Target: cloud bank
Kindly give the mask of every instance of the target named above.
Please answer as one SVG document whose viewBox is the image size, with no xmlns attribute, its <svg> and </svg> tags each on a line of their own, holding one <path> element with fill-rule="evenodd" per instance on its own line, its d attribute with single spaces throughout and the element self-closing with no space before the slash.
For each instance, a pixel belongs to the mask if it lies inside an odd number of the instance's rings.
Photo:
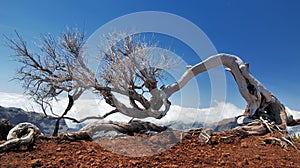
<svg viewBox="0 0 300 168">
<path fill-rule="evenodd" d="M 219 121 L 223 119 L 228 118 L 234 117 L 242 114 L 244 109 L 241 109 L 231 103 L 225 102 L 214 102 L 211 107 L 198 109 L 194 108 L 183 107 L 176 105 L 172 105 L 169 111 L 166 116 L 159 120 L 151 118 L 144 119 L 159 124 L 163 124 L 173 122 L 180 122 L 188 124 L 190 123 L 199 122 L 211 123 Z M 99 99 L 94 96 L 89 95 L 85 95 L 83 98 L 76 101 L 72 109 L 69 113 L 69 115 L 77 119 L 81 119 L 90 116 L 101 116 L 114 109 L 112 107 L 105 103 L 105 101 Z M 25 95 L 13 93 L 0 93 L 0 105 L 6 107 L 18 107 L 28 111 L 32 111 L 41 112 L 40 107 L 31 100 Z M 61 113 L 67 105 L 67 98 L 62 98 L 57 102 L 53 103 L 54 112 Z M 130 118 L 118 113 L 110 115 L 105 120 L 128 121 L 132 118 Z M 287 110 L 296 118 L 300 118 L 300 112 L 290 109 L 287 106 Z M 66 121 L 69 127 L 77 127 L 79 126 L 70 121 Z M 121 100 L 126 103 L 126 100 Z"/>
</svg>

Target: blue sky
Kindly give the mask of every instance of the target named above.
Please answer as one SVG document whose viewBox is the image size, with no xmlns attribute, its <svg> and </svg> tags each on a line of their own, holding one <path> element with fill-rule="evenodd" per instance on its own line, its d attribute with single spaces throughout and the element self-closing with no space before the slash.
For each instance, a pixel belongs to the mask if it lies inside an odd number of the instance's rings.
<svg viewBox="0 0 300 168">
<path fill-rule="evenodd" d="M 6 46 L 2 34 L 10 36 L 17 30 L 27 41 L 32 42 L 37 40 L 41 34 L 50 32 L 55 35 L 59 35 L 64 30 L 66 26 L 83 28 L 85 24 L 85 30 L 88 36 L 90 35 L 101 26 L 111 20 L 129 13 L 144 11 L 160 11 L 172 13 L 185 18 L 192 22 L 202 29 L 210 39 L 218 51 L 238 55 L 246 62 L 250 63 L 252 74 L 259 80 L 286 105 L 290 108 L 300 110 L 300 90 L 299 86 L 300 82 L 300 68 L 299 64 L 300 58 L 299 50 L 300 46 L 300 1 L 294 0 L 250 0 L 245 1 L 233 0 L 195 0 L 187 1 L 179 0 L 175 1 L 171 0 L 157 1 L 159 0 L 145 1 L 138 0 L 126 1 L 121 0 L 89 1 L 54 0 L 41 2 L 37 0 L 19 1 L 0 0 L 0 32 L 1 36 L 0 41 L 0 67 L 1 73 L 0 92 L 22 93 L 23 91 L 20 85 L 16 82 L 8 82 L 14 77 L 15 71 L 18 65 L 9 58 L 9 55 L 13 54 Z M 227 101 L 235 104 L 240 107 L 244 108 L 245 102 L 239 94 L 232 77 L 228 74 L 227 83 Z M 183 50 L 177 44 L 175 50 L 182 54 L 185 59 L 190 60 L 190 65 L 195 63 L 199 60 L 193 59 L 189 59 L 192 52 Z M 200 78 L 206 78 L 203 74 Z"/>
</svg>

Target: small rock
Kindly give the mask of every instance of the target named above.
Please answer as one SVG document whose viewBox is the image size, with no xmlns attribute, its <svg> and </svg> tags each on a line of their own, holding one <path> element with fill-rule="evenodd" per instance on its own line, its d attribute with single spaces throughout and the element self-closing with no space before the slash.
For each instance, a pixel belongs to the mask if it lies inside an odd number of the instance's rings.
<svg viewBox="0 0 300 168">
<path fill-rule="evenodd" d="M 236 165 L 238 167 L 242 167 L 243 166 L 243 162 L 237 162 Z"/>
<path fill-rule="evenodd" d="M 96 163 L 92 163 L 91 166 L 94 167 L 100 167 L 100 164 L 95 162 Z"/>
<path fill-rule="evenodd" d="M 47 162 L 46 165 L 46 167 L 52 167 L 52 162 Z"/>
<path fill-rule="evenodd" d="M 90 153 L 94 153 L 96 151 L 93 149 L 88 149 L 87 152 Z"/>
<path fill-rule="evenodd" d="M 230 156 L 230 153 L 223 153 L 222 155 L 223 157 L 227 157 Z"/>
<path fill-rule="evenodd" d="M 247 142 L 241 142 L 241 147 L 244 148 L 248 148 Z"/>
<path fill-rule="evenodd" d="M 61 152 L 62 150 L 60 147 L 56 149 L 57 152 Z"/>
<path fill-rule="evenodd" d="M 225 161 L 221 161 L 219 165 L 221 166 L 225 166 L 226 164 L 226 162 Z"/>
<path fill-rule="evenodd" d="M 58 161 L 58 162 L 63 163 L 64 163 L 64 158 L 60 158 Z"/>
<path fill-rule="evenodd" d="M 42 159 L 35 159 L 31 161 L 31 166 L 34 167 L 39 167 L 43 166 L 42 161 Z"/>
<path fill-rule="evenodd" d="M 84 156 L 83 155 L 79 155 L 78 158 L 79 160 L 83 159 Z"/>
<path fill-rule="evenodd" d="M 139 161 L 137 160 L 130 160 L 129 163 L 134 166 L 136 166 Z"/>
</svg>

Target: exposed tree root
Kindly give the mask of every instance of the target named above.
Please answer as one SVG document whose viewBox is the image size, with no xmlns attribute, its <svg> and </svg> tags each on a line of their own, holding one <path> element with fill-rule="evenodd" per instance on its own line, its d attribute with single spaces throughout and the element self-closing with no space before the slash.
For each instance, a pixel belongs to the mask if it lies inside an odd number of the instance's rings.
<svg viewBox="0 0 300 168">
<path fill-rule="evenodd" d="M 266 135 L 268 134 L 268 137 L 263 141 L 268 144 L 272 144 L 276 142 L 279 142 L 280 146 L 286 149 L 289 145 L 296 149 L 298 149 L 294 144 L 288 133 L 285 129 L 281 130 L 275 122 L 271 122 L 267 120 L 266 120 L 261 117 L 260 119 L 256 119 L 246 123 L 231 129 L 222 131 L 220 132 L 212 132 L 205 130 L 201 130 L 201 132 L 199 135 L 199 139 L 201 142 L 213 144 L 217 144 L 221 142 L 230 143 L 235 142 L 233 141 L 238 141 L 249 136 L 253 136 Z"/>
<path fill-rule="evenodd" d="M 35 141 L 37 136 L 42 135 L 42 134 L 38 128 L 34 125 L 30 123 L 20 123 L 10 130 L 8 135 L 7 137 L 7 141 L 4 143 L 0 145 L 0 152 L 6 151 L 14 149 L 18 150 L 22 148 L 28 149 Z"/>
</svg>

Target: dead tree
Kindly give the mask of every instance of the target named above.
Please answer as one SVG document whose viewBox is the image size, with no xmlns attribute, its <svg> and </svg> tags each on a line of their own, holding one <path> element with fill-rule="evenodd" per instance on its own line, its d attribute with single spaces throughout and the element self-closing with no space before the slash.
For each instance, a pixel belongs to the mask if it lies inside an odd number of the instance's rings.
<svg viewBox="0 0 300 168">
<path fill-rule="evenodd" d="M 163 76 L 164 71 L 171 67 L 173 65 L 177 63 L 178 60 L 170 59 L 168 54 L 165 52 L 159 54 L 157 53 L 153 53 L 153 49 L 157 46 L 151 43 L 143 41 L 140 35 L 119 34 L 113 33 L 108 36 L 107 41 L 108 45 L 101 57 L 102 61 L 101 65 L 99 80 L 96 81 L 103 81 L 106 87 L 110 87 L 111 91 L 102 91 L 99 89 L 107 103 L 116 108 L 115 112 L 117 111 L 125 115 L 135 118 L 145 118 L 149 117 L 160 118 L 164 116 L 169 109 L 170 103 L 167 99 L 164 98 L 164 94 L 157 83 Z M 116 98 L 114 92 L 128 97 L 131 106 L 127 106 L 121 102 Z M 164 109 L 160 108 L 164 105 Z M 112 113 L 107 113 L 106 116 Z M 151 96 L 146 97 L 147 94 Z"/>
<path fill-rule="evenodd" d="M 113 33 L 107 36 L 108 47 L 100 50 L 100 55 L 95 56 L 99 61 L 100 72 L 92 71 L 83 52 L 84 34 L 76 30 L 68 30 L 63 34 L 61 40 L 56 40 L 52 35 L 46 35 L 41 38 L 42 43 L 38 48 L 39 52 L 32 52 L 28 49 L 28 45 L 24 39 L 16 32 L 17 38 L 13 39 L 7 37 L 9 47 L 16 53 L 14 57 L 17 62 L 21 63 L 21 67 L 17 72 L 17 78 L 22 83 L 26 93 L 32 97 L 34 101 L 40 105 L 46 117 L 57 120 L 56 125 L 53 135 L 57 135 L 60 119 L 69 119 L 78 122 L 84 121 L 85 119 L 76 120 L 67 115 L 76 100 L 87 90 L 93 90 L 93 92 L 102 96 L 108 104 L 116 108 L 99 118 L 100 119 L 117 112 L 136 118 L 144 118 L 149 117 L 160 118 L 164 116 L 169 109 L 170 102 L 164 98 L 163 91 L 159 89 L 158 82 L 159 78 L 163 77 L 163 71 L 171 66 L 175 61 L 169 58 L 166 52 L 158 56 L 153 54 L 154 44 L 145 42 L 139 35 L 130 35 L 118 33 Z M 67 94 L 69 102 L 64 112 L 54 112 L 52 109 L 52 102 L 63 96 Z M 130 102 L 130 106 L 126 105 L 114 96 L 117 93 L 126 96 Z M 161 109 L 164 104 L 165 108 Z"/>
<path fill-rule="evenodd" d="M 257 121 L 256 119 L 261 121 L 259 126 L 251 124 L 251 123 L 241 127 L 236 128 L 247 132 L 250 134 L 264 134 L 268 132 L 272 132 L 271 127 L 275 127 L 286 136 L 287 131 L 286 126 L 290 126 L 300 124 L 300 120 L 298 119 L 294 120 L 292 115 L 287 112 L 283 104 L 268 90 L 250 73 L 249 64 L 245 64 L 239 57 L 233 55 L 227 54 L 218 54 L 208 58 L 196 65 L 188 68 L 179 80 L 175 83 L 168 86 L 163 90 L 167 98 L 171 96 L 175 92 L 179 90 L 187 84 L 187 82 L 195 76 L 210 69 L 220 65 L 225 65 L 232 74 L 238 86 L 240 93 L 247 103 L 247 106 L 243 115 L 243 116 Z"/>
<path fill-rule="evenodd" d="M 187 70 L 177 82 L 157 90 L 160 93 L 159 96 L 155 95 L 156 101 L 167 102 L 169 97 L 174 93 L 183 87 L 193 78 L 197 75 L 217 66 L 224 65 L 232 74 L 235 79 L 241 94 L 248 104 L 242 117 L 246 117 L 253 121 L 246 123 L 239 123 L 241 126 L 234 129 L 233 132 L 239 132 L 244 135 L 260 135 L 275 131 L 280 132 L 284 141 L 286 141 L 287 134 L 287 130 L 286 126 L 290 126 L 300 124 L 299 119 L 293 119 L 293 116 L 287 112 L 283 104 L 268 90 L 255 78 L 251 75 L 249 68 L 249 64 L 244 64 L 242 60 L 237 56 L 226 54 L 218 54 L 208 58 L 205 60 L 193 66 L 189 66 Z M 141 116 L 142 110 L 136 108 L 129 113 L 122 113 L 130 116 L 147 117 L 147 115 Z M 95 122 L 93 128 L 101 128 L 101 126 L 109 126 L 110 129 L 114 129 L 111 124 L 107 125 L 107 123 L 99 122 Z M 168 110 L 163 112 L 157 110 L 153 112 L 159 116 L 164 116 Z M 160 103 L 158 107 L 162 106 L 165 103 Z M 87 129 L 91 129 L 88 126 Z"/>
<path fill-rule="evenodd" d="M 36 49 L 42 52 L 32 52 L 28 49 L 28 45 L 24 39 L 16 32 L 17 39 L 14 39 L 6 37 L 8 41 L 8 46 L 15 52 L 14 59 L 22 65 L 20 69 L 17 72 L 16 79 L 21 82 L 27 94 L 31 96 L 36 103 L 40 105 L 43 112 L 48 119 L 56 120 L 56 123 L 53 135 L 56 136 L 59 128 L 59 123 L 61 119 L 74 119 L 67 116 L 68 111 L 70 110 L 74 103 L 88 87 L 86 85 L 89 81 L 91 73 L 85 70 L 86 69 L 83 58 L 81 55 L 81 49 L 84 43 L 84 34 L 80 33 L 76 30 L 73 32 L 70 30 L 63 34 L 62 38 L 59 42 L 51 35 L 45 35 L 41 37 L 42 44 Z M 64 112 L 59 113 L 53 111 L 51 102 L 58 99 L 58 97 L 67 93 L 68 99 L 68 104 Z"/>
<path fill-rule="evenodd" d="M 81 122 L 87 119 L 95 118 L 102 119 L 117 112 L 121 113 L 127 116 L 140 119 L 150 117 L 159 119 L 166 115 L 171 104 L 168 98 L 174 93 L 183 87 L 193 78 L 197 75 L 210 69 L 220 65 L 226 66 L 235 79 L 241 94 L 248 104 L 243 115 L 252 119 L 259 119 L 268 124 L 273 122 L 279 129 L 286 133 L 286 126 L 300 124 L 299 120 L 294 120 L 286 111 L 284 107 L 277 98 L 256 79 L 252 76 L 248 65 L 244 63 L 239 57 L 227 54 L 218 54 L 210 57 L 196 65 L 187 67 L 186 71 L 178 81 L 165 87 L 158 87 L 158 81 L 163 75 L 165 70 L 177 62 L 169 58 L 168 53 L 162 53 L 158 56 L 153 52 L 154 44 L 145 42 L 139 35 L 132 35 L 117 33 L 113 33 L 107 36 L 107 46 L 99 50 L 100 54 L 96 56 L 99 60 L 100 72 L 93 72 L 87 63 L 83 52 L 84 34 L 77 31 L 72 31 L 68 30 L 59 42 L 55 40 L 52 36 L 47 35 L 42 38 L 41 53 L 33 53 L 29 52 L 26 42 L 17 34 L 18 40 L 9 39 L 11 49 L 16 52 L 15 59 L 23 65 L 18 72 L 19 76 L 16 78 L 22 81 L 28 94 L 32 96 L 36 102 L 40 104 L 46 116 L 59 120 L 64 119 L 70 119 L 77 122 Z M 67 116 L 68 112 L 74 103 L 81 95 L 85 90 L 92 90 L 103 97 L 108 104 L 115 108 L 115 109 L 100 117 L 91 116 L 83 119 L 74 119 Z M 69 103 L 65 111 L 60 115 L 53 113 L 51 106 L 51 101 L 57 99 L 63 92 L 68 94 Z M 117 94 L 125 96 L 129 99 L 130 105 L 126 105 L 117 98 Z M 266 124 L 262 124 L 261 129 L 257 132 L 267 132 L 269 129 Z M 94 124 L 101 124 L 101 122 L 95 122 Z M 47 113 L 47 108 L 51 113 Z M 57 134 L 56 130 L 53 135 Z"/>
</svg>

